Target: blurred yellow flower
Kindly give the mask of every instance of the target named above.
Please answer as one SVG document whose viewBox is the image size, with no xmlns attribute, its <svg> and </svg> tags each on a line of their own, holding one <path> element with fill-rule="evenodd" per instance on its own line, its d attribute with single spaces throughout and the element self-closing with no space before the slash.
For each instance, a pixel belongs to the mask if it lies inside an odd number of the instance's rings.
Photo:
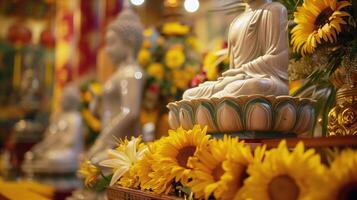
<svg viewBox="0 0 357 200">
<path fill-rule="evenodd" d="M 93 185 L 97 178 L 100 174 L 100 173 L 99 169 L 92 164 L 91 163 L 89 160 L 87 160 L 82 163 L 81 164 L 79 169 L 78 172 L 79 175 L 85 178 L 85 185 L 86 187 L 90 187 Z"/>
<path fill-rule="evenodd" d="M 326 186 L 325 195 L 326 193 L 325 199 L 331 200 L 340 199 L 356 199 L 357 183 L 357 151 L 351 149 L 347 149 L 342 151 L 340 155 L 333 161 L 328 172 L 324 186 Z"/>
<path fill-rule="evenodd" d="M 194 77 L 197 75 L 197 70 L 195 70 L 199 68 L 196 68 L 193 66 L 188 65 L 184 67 L 186 68 L 184 69 L 186 74 L 187 74 L 187 80 L 188 78 L 190 82 L 193 78 Z"/>
<path fill-rule="evenodd" d="M 198 37 L 190 36 L 192 37 L 189 37 L 186 39 L 186 43 L 194 50 L 198 50 L 198 52 L 201 48 L 200 44 L 197 38 Z"/>
<path fill-rule="evenodd" d="M 90 83 L 89 90 L 90 90 L 96 95 L 101 95 L 102 93 L 102 88 L 101 84 L 97 83 L 92 83 L 91 85 Z"/>
<path fill-rule="evenodd" d="M 178 22 L 167 22 L 169 23 L 165 23 L 162 28 L 162 33 L 166 35 L 185 35 L 189 33 L 190 29 L 190 27 L 186 25 L 184 25 Z"/>
<path fill-rule="evenodd" d="M 86 102 L 91 102 L 92 100 L 92 96 L 91 92 L 87 90 L 88 91 L 85 91 L 82 97 L 85 103 Z"/>
<path fill-rule="evenodd" d="M 145 67 L 151 60 L 151 53 L 148 49 L 144 49 L 144 48 L 140 50 L 138 57 L 138 63 L 143 67 Z"/>
<path fill-rule="evenodd" d="M 185 70 L 175 70 L 173 71 L 172 72 L 172 79 L 174 86 L 178 88 L 179 89 L 183 90 L 188 88 L 191 79 L 190 78 L 190 74 L 187 74 Z"/>
<path fill-rule="evenodd" d="M 88 125 L 93 131 L 98 132 L 99 132 L 101 128 L 101 124 L 100 120 L 95 117 L 88 109 L 85 109 L 81 110 L 82 115 L 84 120 L 86 121 Z"/>
<path fill-rule="evenodd" d="M 161 36 L 158 36 L 157 41 L 156 42 L 158 46 L 163 46 L 165 42 L 165 38 Z"/>
<path fill-rule="evenodd" d="M 168 51 L 165 56 L 165 62 L 167 66 L 171 69 L 176 69 L 182 66 L 184 63 L 186 59 L 185 55 L 182 49 L 180 48 L 173 48 Z"/>
<path fill-rule="evenodd" d="M 218 57 L 212 52 L 208 52 L 204 58 L 204 60 L 203 64 L 204 68 L 207 73 L 207 79 L 211 81 L 214 80 L 216 80 L 218 75 L 218 65 L 217 61 Z"/>
<path fill-rule="evenodd" d="M 147 73 L 151 76 L 155 78 L 156 80 L 160 80 L 164 77 L 164 73 L 165 73 L 163 65 L 159 63 L 153 63 L 149 65 L 147 69 Z"/>
<path fill-rule="evenodd" d="M 151 44 L 150 40 L 146 39 L 143 41 L 142 47 L 146 49 L 147 49 L 151 48 Z"/>
<path fill-rule="evenodd" d="M 144 37 L 148 37 L 152 36 L 153 32 L 153 29 L 151 28 L 146 28 L 143 33 Z"/>
</svg>

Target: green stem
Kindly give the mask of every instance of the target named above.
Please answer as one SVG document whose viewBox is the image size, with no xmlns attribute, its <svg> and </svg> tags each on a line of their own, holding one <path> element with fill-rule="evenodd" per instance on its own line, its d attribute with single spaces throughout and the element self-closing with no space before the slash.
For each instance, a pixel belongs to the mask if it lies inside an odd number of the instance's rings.
<svg viewBox="0 0 357 200">
<path fill-rule="evenodd" d="M 111 181 L 108 177 L 104 175 L 102 171 L 100 171 L 100 174 L 104 180 L 109 181 Z"/>
</svg>

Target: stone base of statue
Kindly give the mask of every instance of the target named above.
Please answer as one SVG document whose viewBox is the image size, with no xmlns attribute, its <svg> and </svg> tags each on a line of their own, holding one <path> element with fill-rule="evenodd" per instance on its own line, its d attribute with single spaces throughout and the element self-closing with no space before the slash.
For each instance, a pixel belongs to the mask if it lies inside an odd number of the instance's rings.
<svg viewBox="0 0 357 200">
<path fill-rule="evenodd" d="M 194 125 L 198 124 L 202 126 L 208 126 L 208 133 L 237 133 L 239 137 L 257 137 L 264 138 L 264 134 L 268 138 L 273 138 L 278 136 L 283 137 L 293 137 L 295 134 L 301 136 L 308 136 L 314 121 L 314 107 L 315 101 L 303 98 L 297 98 L 289 96 L 274 96 L 252 95 L 242 95 L 244 96 L 203 99 L 183 100 L 168 104 L 169 111 L 169 119 L 170 127 L 175 129 L 181 126 L 185 129 L 191 129 Z"/>
</svg>

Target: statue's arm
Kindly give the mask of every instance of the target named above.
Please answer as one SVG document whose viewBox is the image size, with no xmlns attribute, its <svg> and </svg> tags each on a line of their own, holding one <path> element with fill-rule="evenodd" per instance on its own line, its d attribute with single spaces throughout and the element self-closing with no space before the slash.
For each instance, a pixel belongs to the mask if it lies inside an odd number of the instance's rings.
<svg viewBox="0 0 357 200">
<path fill-rule="evenodd" d="M 43 134 L 43 141 L 42 141 L 38 143 L 32 147 L 31 151 L 37 153 L 42 153 L 40 152 L 44 150 L 42 149 L 46 149 L 50 147 L 58 141 L 54 140 L 51 139 L 53 134 L 58 134 L 58 129 L 56 133 L 52 133 L 50 132 L 51 126 L 57 126 L 56 123 L 57 123 L 55 118 L 54 120 L 52 115 L 52 119 L 50 121 L 49 126 L 48 126 Z"/>
<path fill-rule="evenodd" d="M 121 138 L 127 136 L 131 136 L 134 123 L 136 123 L 140 115 L 141 100 L 143 79 L 141 78 L 131 77 L 120 81 L 120 87 L 121 99 L 117 101 L 120 102 L 122 108 L 120 113 L 116 115 L 102 131 L 96 140 L 95 144 L 91 148 L 89 151 L 89 156 L 92 156 L 98 152 L 107 148 L 110 144 L 115 142 L 113 137 Z M 138 132 L 134 134 L 139 134 Z"/>
</svg>

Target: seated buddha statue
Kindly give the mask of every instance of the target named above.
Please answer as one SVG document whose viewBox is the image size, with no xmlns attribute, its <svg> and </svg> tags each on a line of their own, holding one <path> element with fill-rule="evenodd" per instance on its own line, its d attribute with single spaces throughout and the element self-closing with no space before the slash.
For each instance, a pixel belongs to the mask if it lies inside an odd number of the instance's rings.
<svg viewBox="0 0 357 200">
<path fill-rule="evenodd" d="M 116 69 L 104 84 L 102 96 L 102 129 L 99 135 L 93 145 L 86 154 L 85 157 L 89 159 L 94 163 L 101 161 L 107 154 L 107 149 L 115 147 L 116 139 L 140 135 L 141 131 L 140 120 L 141 98 L 144 84 L 144 70 L 136 63 L 136 58 L 141 47 L 143 36 L 142 37 L 143 27 L 139 18 L 130 7 L 127 2 L 125 7 L 114 21 L 110 24 L 106 33 L 106 44 L 105 49 Z"/>
<path fill-rule="evenodd" d="M 83 149 L 82 120 L 79 110 L 80 100 L 78 89 L 73 86 L 68 86 L 62 91 L 61 102 L 61 111 L 53 117 L 47 130 L 44 135 L 44 139 L 34 146 L 30 151 L 25 154 L 25 160 L 22 167 L 24 171 L 29 172 L 61 173 L 76 172 L 78 165 L 78 158 Z"/>
<path fill-rule="evenodd" d="M 288 24 L 286 8 L 282 4 L 268 0 L 244 0 L 247 4 L 247 10 L 241 14 L 231 23 L 228 35 L 228 50 L 230 62 L 230 68 L 219 77 L 217 81 L 208 81 L 201 84 L 198 87 L 187 90 L 183 95 L 183 100 L 188 100 L 200 98 L 223 97 L 236 97 L 242 95 L 251 95 L 255 94 L 280 96 L 279 95 L 288 95 L 288 75 L 287 71 L 288 65 L 288 36 L 287 32 Z"/>
</svg>

